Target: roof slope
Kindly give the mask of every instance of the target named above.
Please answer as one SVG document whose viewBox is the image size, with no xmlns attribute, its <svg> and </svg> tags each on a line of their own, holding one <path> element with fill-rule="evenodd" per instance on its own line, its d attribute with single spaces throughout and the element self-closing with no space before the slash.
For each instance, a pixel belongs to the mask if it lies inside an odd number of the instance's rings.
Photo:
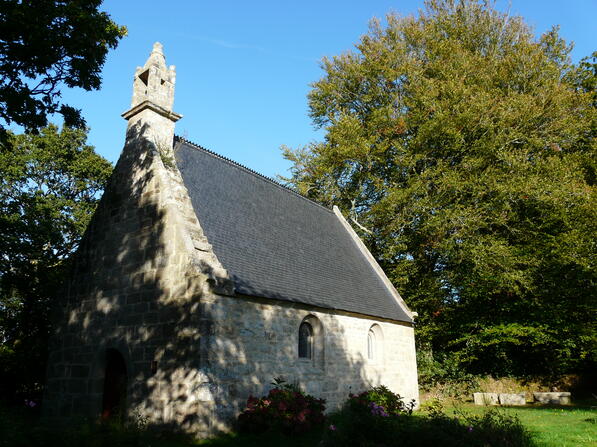
<svg viewBox="0 0 597 447">
<path fill-rule="evenodd" d="M 176 161 L 199 221 L 218 258 L 234 280 L 237 293 L 303 303 L 331 309 L 338 309 L 402 321 L 411 321 L 332 211 L 305 198 L 273 181 L 235 163 L 182 139 L 177 139 L 180 144 L 176 146 Z"/>
</svg>

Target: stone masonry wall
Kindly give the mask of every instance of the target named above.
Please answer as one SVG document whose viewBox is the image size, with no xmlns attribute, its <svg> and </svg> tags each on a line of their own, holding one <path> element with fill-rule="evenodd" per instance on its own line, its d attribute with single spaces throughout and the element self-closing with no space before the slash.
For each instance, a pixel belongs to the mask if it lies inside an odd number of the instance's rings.
<svg viewBox="0 0 597 447">
<path fill-rule="evenodd" d="M 224 429 L 227 421 L 236 416 L 243 408 L 249 395 L 261 396 L 271 388 L 272 378 L 282 376 L 288 383 L 296 383 L 307 392 L 326 399 L 328 411 L 336 409 L 346 400 L 350 392 L 356 393 L 369 387 L 383 384 L 404 397 L 406 402 L 413 398 L 418 402 L 417 372 L 413 329 L 411 325 L 373 319 L 343 312 L 310 309 L 306 306 L 284 302 L 275 302 L 246 297 L 203 296 L 201 304 L 202 314 L 213 322 L 210 332 L 203 335 L 202 342 L 208 345 L 208 358 L 204 368 L 206 379 L 211 381 L 203 385 L 207 399 L 215 401 L 215 419 L 220 425 L 213 428 Z M 314 318 L 320 321 L 323 332 L 321 337 L 315 336 L 315 357 L 312 362 L 298 357 L 298 330 L 303 318 Z M 373 361 L 367 358 L 367 334 L 372 325 L 379 325 L 383 340 L 378 335 L 376 342 L 381 351 Z"/>
<path fill-rule="evenodd" d="M 44 400 L 44 412 L 48 417 L 88 416 L 96 419 L 101 414 L 107 348 L 116 349 L 123 356 L 128 374 L 127 405 L 128 413 L 137 412 L 148 417 L 151 423 L 169 425 L 180 424 L 182 412 L 188 427 L 197 425 L 202 412 L 197 408 L 189 409 L 195 395 L 190 389 L 200 368 L 200 332 L 203 326 L 198 301 L 208 288 L 208 280 L 218 290 L 227 292 L 226 273 L 217 262 L 198 224 L 178 171 L 167 168 L 169 154 L 154 144 L 140 125 L 130 127 L 125 148 L 76 256 L 71 279 L 56 320 L 56 331 L 50 342 L 46 393 Z"/>
</svg>

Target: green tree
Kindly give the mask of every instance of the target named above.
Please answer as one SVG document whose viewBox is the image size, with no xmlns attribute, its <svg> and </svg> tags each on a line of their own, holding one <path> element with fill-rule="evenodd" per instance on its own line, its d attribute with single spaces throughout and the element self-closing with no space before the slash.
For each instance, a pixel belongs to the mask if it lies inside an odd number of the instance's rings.
<svg viewBox="0 0 597 447">
<path fill-rule="evenodd" d="M 47 115 L 58 112 L 63 115 L 66 125 L 81 127 L 84 123 L 80 111 L 60 102 L 60 87 L 79 87 L 89 91 L 100 87 L 101 81 L 100 73 L 109 48 L 115 48 L 120 40 L 126 33 L 126 28 L 115 24 L 106 13 L 98 10 L 102 0 L 3 0 L 0 4 L 0 119 L 9 124 L 13 122 L 28 129 L 37 129 L 47 124 Z M 0 132 L 3 127 L 0 123 Z"/>
<path fill-rule="evenodd" d="M 112 170 L 111 164 L 86 144 L 86 131 L 65 128 L 60 131 L 52 125 L 41 130 L 40 134 L 8 135 L 7 142 L 0 147 L 0 397 L 12 398 L 36 391 L 44 379 L 52 300 L 60 292 L 68 265 L 67 259 L 74 251 L 96 206 L 100 194 Z"/>
<path fill-rule="evenodd" d="M 594 363 L 596 274 L 595 260 L 597 211 L 595 193 L 594 85 L 590 80 L 590 65 L 575 67 L 568 57 L 571 47 L 559 37 L 555 28 L 537 39 L 521 17 L 512 17 L 495 10 L 492 3 L 472 0 L 429 0 L 418 16 L 389 15 L 385 26 L 374 20 L 354 50 L 323 61 L 324 78 L 314 83 L 309 96 L 310 114 L 315 124 L 326 131 L 324 141 L 297 150 L 283 148 L 286 158 L 294 162 L 289 182 L 300 192 L 325 204 L 336 204 L 347 213 L 396 287 L 402 292 L 410 306 L 419 313 L 417 337 L 419 345 L 449 355 L 470 372 L 501 374 L 537 374 L 558 373 Z"/>
</svg>

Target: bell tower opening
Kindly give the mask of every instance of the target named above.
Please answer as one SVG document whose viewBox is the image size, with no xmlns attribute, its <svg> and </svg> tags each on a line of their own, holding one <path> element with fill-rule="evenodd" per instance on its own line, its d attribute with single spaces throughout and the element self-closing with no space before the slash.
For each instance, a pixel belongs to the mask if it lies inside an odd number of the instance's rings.
<svg viewBox="0 0 597 447">
<path fill-rule="evenodd" d="M 148 84 L 149 70 L 146 70 L 139 74 L 138 77 L 143 83 L 146 87 Z"/>
</svg>

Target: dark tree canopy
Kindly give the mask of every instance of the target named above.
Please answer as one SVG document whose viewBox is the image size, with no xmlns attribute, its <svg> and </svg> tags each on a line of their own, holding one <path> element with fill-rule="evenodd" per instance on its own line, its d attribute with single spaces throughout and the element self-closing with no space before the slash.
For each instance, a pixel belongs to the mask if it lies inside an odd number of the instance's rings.
<svg viewBox="0 0 597 447">
<path fill-rule="evenodd" d="M 419 16 L 388 15 L 386 26 L 375 20 L 353 51 L 323 61 L 324 77 L 315 83 L 309 97 L 311 118 L 326 132 L 324 141 L 296 150 L 285 149 L 285 156 L 294 163 L 290 183 L 300 192 L 323 203 L 338 205 L 350 218 L 409 305 L 419 313 L 417 337 L 420 346 L 448 355 L 470 372 L 499 374 L 554 374 L 594 364 L 596 340 L 594 311 L 597 293 L 596 241 L 597 208 L 595 182 L 595 65 L 588 59 L 577 67 L 569 61 L 570 48 L 554 29 L 537 39 L 522 19 L 496 11 L 491 3 L 472 0 L 429 0 Z"/>
<path fill-rule="evenodd" d="M 40 134 L 8 135 L 7 141 L 0 147 L 0 399 L 14 397 L 16 393 L 30 393 L 35 385 L 43 383 L 45 372 L 45 362 L 51 310 L 56 307 L 54 299 L 61 289 L 67 269 L 68 257 L 74 252 L 95 208 L 100 195 L 112 169 L 111 164 L 87 145 L 85 131 L 65 128 L 60 131 L 55 125 L 41 129 Z"/>
<path fill-rule="evenodd" d="M 63 115 L 66 125 L 81 127 L 84 123 L 80 111 L 60 102 L 60 87 L 78 87 L 88 90 L 99 89 L 101 82 L 100 71 L 105 61 L 108 50 L 117 46 L 118 42 L 126 33 L 126 28 L 115 24 L 106 13 L 98 10 L 102 0 L 0 0 L 0 119 L 7 124 L 14 123 L 30 130 L 41 128 L 47 124 L 47 115 L 58 112 Z M 0 130 L 4 127 L 0 121 Z"/>
</svg>

